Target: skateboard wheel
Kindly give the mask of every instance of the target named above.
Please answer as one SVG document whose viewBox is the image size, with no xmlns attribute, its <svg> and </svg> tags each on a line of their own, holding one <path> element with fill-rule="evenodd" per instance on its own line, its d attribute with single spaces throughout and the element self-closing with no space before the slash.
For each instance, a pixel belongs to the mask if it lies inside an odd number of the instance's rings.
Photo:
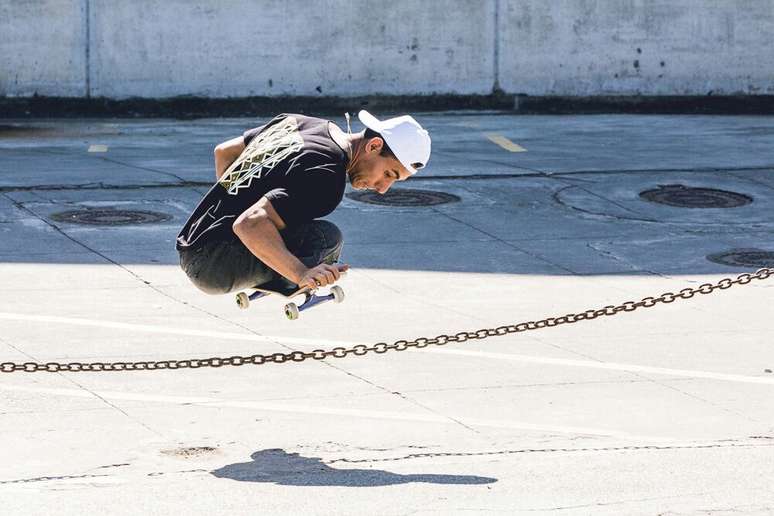
<svg viewBox="0 0 774 516">
<path fill-rule="evenodd" d="M 250 301 L 248 296 L 245 292 L 241 292 L 236 295 L 236 301 L 238 306 L 242 309 L 246 309 L 249 307 Z"/>
<path fill-rule="evenodd" d="M 345 295 L 343 289 L 339 286 L 334 286 L 332 287 L 331 287 L 330 291 L 333 296 L 333 301 L 336 303 L 341 303 L 345 299 Z"/>
<path fill-rule="evenodd" d="M 286 317 L 290 320 L 295 320 L 299 318 L 299 309 L 295 303 L 290 303 L 285 306 L 285 313 Z"/>
</svg>

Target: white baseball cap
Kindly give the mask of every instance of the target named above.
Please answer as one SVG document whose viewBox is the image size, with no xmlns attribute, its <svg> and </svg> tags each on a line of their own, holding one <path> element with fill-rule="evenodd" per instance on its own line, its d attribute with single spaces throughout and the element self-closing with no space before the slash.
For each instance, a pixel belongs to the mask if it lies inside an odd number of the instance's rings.
<svg viewBox="0 0 774 516">
<path fill-rule="evenodd" d="M 431 140 L 428 133 L 413 117 L 406 115 L 381 121 L 366 111 L 362 110 L 357 114 L 360 121 L 367 127 L 380 134 L 403 166 L 413 175 L 420 169 L 426 166 L 430 156 L 431 148 Z"/>
</svg>

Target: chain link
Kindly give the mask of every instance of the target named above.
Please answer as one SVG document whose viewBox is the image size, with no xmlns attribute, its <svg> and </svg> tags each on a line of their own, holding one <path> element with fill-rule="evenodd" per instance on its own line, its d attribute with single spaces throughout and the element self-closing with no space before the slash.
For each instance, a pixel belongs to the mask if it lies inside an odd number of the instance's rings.
<svg viewBox="0 0 774 516">
<path fill-rule="evenodd" d="M 351 348 L 337 347 L 330 350 L 319 349 L 309 352 L 295 351 L 265 355 L 238 356 L 197 359 L 105 363 L 101 362 L 82 363 L 78 362 L 64 363 L 51 362 L 45 363 L 26 362 L 22 363 L 6 362 L 0 363 L 0 372 L 6 373 L 21 372 L 87 372 L 172 370 L 227 366 L 258 365 L 269 363 L 302 362 L 308 359 L 321 360 L 328 358 L 343 358 L 349 355 L 362 356 L 371 352 L 382 354 L 388 351 L 404 351 L 411 348 L 424 348 L 430 345 L 443 345 L 453 342 L 461 343 L 470 340 L 476 340 L 590 320 L 603 316 L 611 316 L 624 312 L 631 312 L 640 308 L 649 308 L 661 303 L 668 304 L 680 299 L 689 299 L 698 294 L 706 295 L 718 290 L 724 290 L 736 285 L 745 285 L 754 280 L 765 280 L 774 274 L 774 268 L 763 268 L 754 273 L 741 274 L 735 279 L 725 278 L 714 284 L 707 283 L 695 288 L 685 288 L 677 293 L 667 292 L 657 297 L 646 297 L 637 302 L 627 301 L 618 305 L 609 305 L 599 309 L 591 309 L 578 313 L 486 329 L 460 332 L 453 335 L 439 335 L 433 338 L 420 337 L 412 341 L 398 340 L 391 344 L 380 342 L 370 346 L 359 344 Z"/>
</svg>

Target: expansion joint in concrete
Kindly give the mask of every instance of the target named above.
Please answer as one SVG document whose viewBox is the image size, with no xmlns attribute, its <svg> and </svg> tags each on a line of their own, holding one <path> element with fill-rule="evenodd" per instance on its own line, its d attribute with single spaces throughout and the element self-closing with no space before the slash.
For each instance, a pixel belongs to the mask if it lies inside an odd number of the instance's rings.
<svg viewBox="0 0 774 516">
<path fill-rule="evenodd" d="M 493 34 L 494 38 L 493 45 L 493 85 L 492 92 L 495 93 L 501 91 L 500 82 L 500 18 L 501 0 L 494 0 L 494 21 Z"/>
<path fill-rule="evenodd" d="M 91 10 L 92 12 L 91 0 L 83 0 L 84 4 L 84 24 L 85 34 L 84 41 L 85 63 L 85 96 L 87 99 L 91 98 Z"/>
<path fill-rule="evenodd" d="M 413 459 L 447 457 L 465 457 L 502 456 L 521 454 L 550 454 L 563 453 L 561 454 L 588 452 L 637 452 L 644 451 L 648 452 L 669 451 L 744 448 L 766 448 L 774 445 L 770 444 L 759 444 L 736 440 L 724 440 L 705 444 L 643 445 L 569 448 L 539 448 L 502 450 L 478 452 L 437 452 L 415 453 L 397 457 L 371 458 L 356 459 L 342 458 L 325 461 L 326 464 L 341 463 L 361 463 L 394 462 Z M 747 439 L 761 439 L 757 435 Z"/>
</svg>

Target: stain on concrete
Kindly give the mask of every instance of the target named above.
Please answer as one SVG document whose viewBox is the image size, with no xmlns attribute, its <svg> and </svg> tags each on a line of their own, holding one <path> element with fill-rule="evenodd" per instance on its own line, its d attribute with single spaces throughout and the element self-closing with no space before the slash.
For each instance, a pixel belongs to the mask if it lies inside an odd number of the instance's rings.
<svg viewBox="0 0 774 516">
<path fill-rule="evenodd" d="M 200 446 L 198 447 L 185 447 L 163 450 L 159 453 L 163 455 L 187 459 L 212 455 L 218 453 L 218 448 L 207 446 Z"/>
</svg>

